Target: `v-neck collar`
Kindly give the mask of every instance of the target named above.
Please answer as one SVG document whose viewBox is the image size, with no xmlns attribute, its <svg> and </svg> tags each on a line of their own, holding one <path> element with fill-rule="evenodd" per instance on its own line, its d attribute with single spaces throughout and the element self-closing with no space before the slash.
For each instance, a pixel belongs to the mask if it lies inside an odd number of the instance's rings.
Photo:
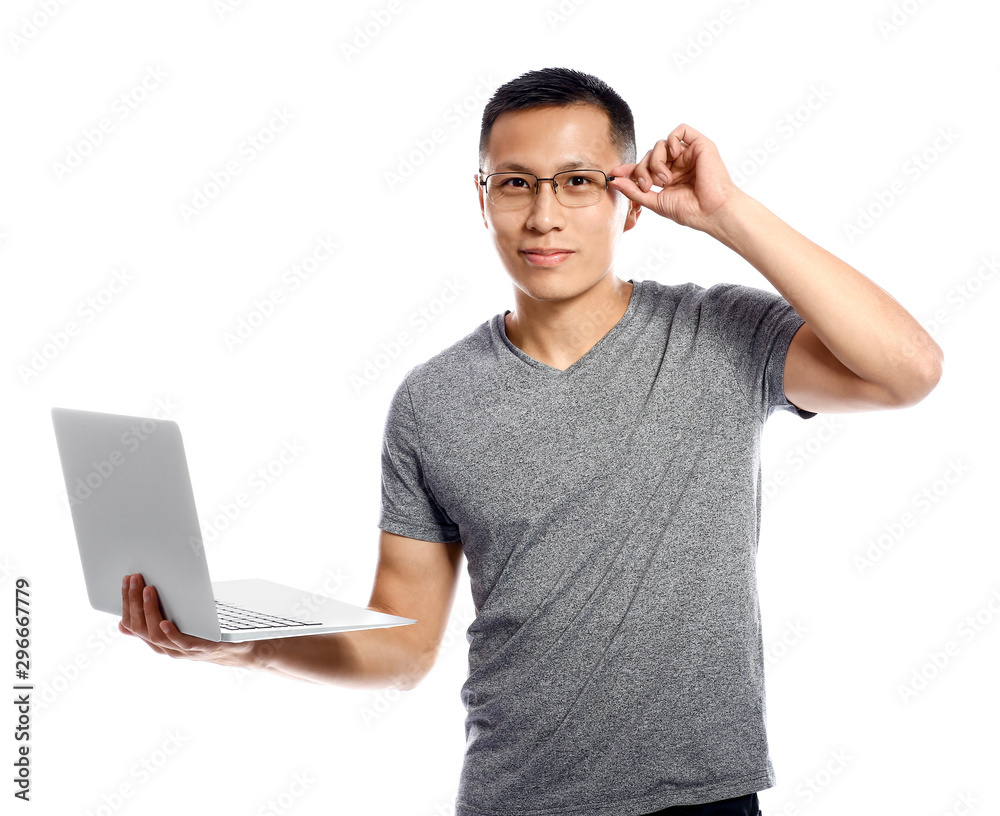
<svg viewBox="0 0 1000 816">
<path fill-rule="evenodd" d="M 585 367 L 606 348 L 614 343 L 616 339 L 627 327 L 636 311 L 641 295 L 643 281 L 628 280 L 633 286 L 628 305 L 625 312 L 618 322 L 583 355 L 566 369 L 561 370 L 535 359 L 527 354 L 511 342 L 507 335 L 505 325 L 505 317 L 509 310 L 495 316 L 493 320 L 494 332 L 510 352 L 523 363 L 540 374 L 554 378 L 565 378 Z"/>
</svg>

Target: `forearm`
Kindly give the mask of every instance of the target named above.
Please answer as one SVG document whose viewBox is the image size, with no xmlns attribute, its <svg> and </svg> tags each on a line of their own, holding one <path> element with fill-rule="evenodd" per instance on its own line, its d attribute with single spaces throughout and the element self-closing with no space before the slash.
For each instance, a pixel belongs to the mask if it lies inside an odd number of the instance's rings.
<svg viewBox="0 0 1000 816">
<path fill-rule="evenodd" d="M 803 236 L 748 195 L 741 192 L 716 213 L 711 228 L 705 231 L 738 253 L 759 271 L 790 304 L 834 355 L 860 378 L 882 385 L 902 397 L 920 390 L 940 369 L 944 353 L 921 325 L 887 292 L 849 265 Z"/>
<path fill-rule="evenodd" d="M 257 641 L 253 642 L 244 661 L 245 668 L 265 671 L 310 682 L 357 688 L 398 688 L 404 690 L 414 687 L 424 674 L 422 661 L 412 648 L 407 626 L 400 626 Z"/>
<path fill-rule="evenodd" d="M 433 663 L 434 653 L 426 640 L 421 639 L 420 623 L 355 631 L 241 642 L 212 641 L 181 633 L 173 622 L 164 620 L 155 587 L 145 585 L 140 574 L 125 575 L 122 586 L 122 618 L 118 629 L 124 634 L 142 639 L 157 653 L 247 670 L 264 670 L 310 682 L 339 685 L 357 688 L 398 688 L 404 690 L 415 686 Z M 394 614 L 392 610 L 369 604 L 370 609 Z"/>
</svg>

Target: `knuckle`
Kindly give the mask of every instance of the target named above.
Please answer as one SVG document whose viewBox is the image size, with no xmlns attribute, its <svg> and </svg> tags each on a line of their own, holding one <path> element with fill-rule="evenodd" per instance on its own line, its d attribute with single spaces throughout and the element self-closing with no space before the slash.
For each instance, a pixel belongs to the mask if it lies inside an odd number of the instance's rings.
<svg viewBox="0 0 1000 816">
<path fill-rule="evenodd" d="M 153 629 L 147 636 L 150 642 L 153 643 L 159 647 L 165 649 L 173 648 L 173 644 L 160 633 Z"/>
</svg>

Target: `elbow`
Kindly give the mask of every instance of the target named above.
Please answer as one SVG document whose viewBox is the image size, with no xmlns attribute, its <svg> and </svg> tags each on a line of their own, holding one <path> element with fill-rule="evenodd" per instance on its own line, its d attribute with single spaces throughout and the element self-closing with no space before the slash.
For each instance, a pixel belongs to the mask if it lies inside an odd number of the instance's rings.
<svg viewBox="0 0 1000 816">
<path fill-rule="evenodd" d="M 943 355 L 938 348 L 938 354 L 925 360 L 916 368 L 906 384 L 905 388 L 896 390 L 896 406 L 900 408 L 913 406 L 927 397 L 937 386 L 943 376 Z"/>
<path fill-rule="evenodd" d="M 924 398 L 936 388 L 943 375 L 943 366 L 944 358 L 943 351 L 935 344 L 935 354 L 927 359 L 921 368 L 920 379 L 921 384 L 920 389 L 920 401 Z"/>
<path fill-rule="evenodd" d="M 409 691 L 415 689 L 427 675 L 435 662 L 435 654 L 424 654 L 410 660 L 404 670 L 394 678 L 391 687 L 401 691 Z"/>
<path fill-rule="evenodd" d="M 425 674 L 416 674 L 408 673 L 397 678 L 390 687 L 400 691 L 410 691 L 415 689 L 423 678 Z"/>
</svg>

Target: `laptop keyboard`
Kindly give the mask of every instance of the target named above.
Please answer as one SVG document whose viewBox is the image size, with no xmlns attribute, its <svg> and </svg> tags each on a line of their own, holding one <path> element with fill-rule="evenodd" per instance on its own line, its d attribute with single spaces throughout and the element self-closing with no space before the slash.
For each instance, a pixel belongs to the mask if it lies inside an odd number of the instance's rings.
<svg viewBox="0 0 1000 816">
<path fill-rule="evenodd" d="M 216 606 L 220 628 L 226 630 L 237 630 L 279 628 L 298 626 L 321 625 L 319 621 L 301 621 L 257 612 L 217 601 Z"/>
</svg>

